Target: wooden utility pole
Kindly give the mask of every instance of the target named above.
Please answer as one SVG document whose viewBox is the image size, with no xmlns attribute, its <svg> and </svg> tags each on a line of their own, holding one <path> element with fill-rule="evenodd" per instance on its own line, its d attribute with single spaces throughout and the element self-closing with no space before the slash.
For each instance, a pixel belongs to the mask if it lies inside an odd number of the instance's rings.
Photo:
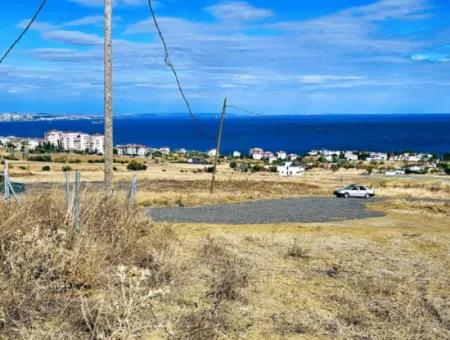
<svg viewBox="0 0 450 340">
<path fill-rule="evenodd" d="M 113 112 L 112 77 L 112 0 L 105 0 L 105 21 L 104 44 L 104 125 L 105 145 L 104 156 L 105 160 L 104 167 L 104 182 L 105 188 L 108 193 L 111 193 L 113 188 Z"/>
<path fill-rule="evenodd" d="M 217 165 L 221 147 L 222 133 L 224 121 L 224 119 L 227 107 L 227 98 L 225 98 L 224 101 L 222 111 L 219 128 L 219 132 L 218 134 L 216 150 L 214 162 L 212 177 L 210 189 L 210 190 L 211 195 L 214 191 L 214 187 L 215 177 L 217 169 Z"/>
</svg>

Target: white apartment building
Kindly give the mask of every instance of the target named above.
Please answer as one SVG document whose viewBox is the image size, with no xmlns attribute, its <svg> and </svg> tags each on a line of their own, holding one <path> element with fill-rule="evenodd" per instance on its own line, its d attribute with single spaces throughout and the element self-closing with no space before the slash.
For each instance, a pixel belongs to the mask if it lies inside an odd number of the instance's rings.
<svg viewBox="0 0 450 340">
<path fill-rule="evenodd" d="M 62 134 L 61 143 L 62 146 L 64 150 L 80 151 L 81 152 L 90 150 L 90 135 L 88 134 L 77 132 L 67 132 Z"/>
<path fill-rule="evenodd" d="M 44 141 L 56 147 L 57 147 L 61 144 L 61 140 L 63 133 L 64 132 L 56 130 L 52 130 L 47 132 L 44 134 Z"/>
<path fill-rule="evenodd" d="M 52 130 L 45 133 L 44 137 L 44 141 L 56 147 L 61 147 L 67 151 L 94 152 L 100 154 L 104 154 L 104 136 L 99 134 L 92 135 L 92 136 L 86 133 L 78 132 L 64 132 L 56 130 Z"/>
<path fill-rule="evenodd" d="M 104 147 L 105 143 L 104 136 L 99 134 L 95 134 L 95 135 L 90 136 L 90 151 L 99 154 L 104 154 Z"/>
</svg>

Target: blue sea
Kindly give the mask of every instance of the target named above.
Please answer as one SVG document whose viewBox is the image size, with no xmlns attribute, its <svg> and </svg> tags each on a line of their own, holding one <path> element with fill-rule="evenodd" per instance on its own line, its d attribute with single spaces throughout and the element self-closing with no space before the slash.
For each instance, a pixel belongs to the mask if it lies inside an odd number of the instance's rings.
<svg viewBox="0 0 450 340">
<path fill-rule="evenodd" d="M 384 152 L 414 150 L 412 151 L 439 153 L 450 152 L 450 114 L 406 114 L 380 115 L 345 115 L 249 116 L 230 116 L 225 120 L 222 149 L 225 154 L 237 150 L 245 152 L 256 146 L 273 151 L 284 150 L 288 152 L 304 153 L 312 149 L 338 149 L 384 151 Z M 114 124 L 114 144 L 136 143 L 154 147 L 168 146 L 173 149 L 184 148 L 191 150 L 207 150 L 215 146 L 215 142 L 201 136 L 188 116 L 165 116 L 144 115 L 138 116 L 116 118 Z M 21 137 L 42 137 L 47 130 L 54 129 L 77 131 L 92 133 L 102 133 L 103 126 L 101 121 L 75 120 L 69 121 L 0 122 L 0 136 L 13 135 Z M 218 118 L 202 118 L 198 120 L 204 131 L 212 137 L 217 135 Z"/>
</svg>

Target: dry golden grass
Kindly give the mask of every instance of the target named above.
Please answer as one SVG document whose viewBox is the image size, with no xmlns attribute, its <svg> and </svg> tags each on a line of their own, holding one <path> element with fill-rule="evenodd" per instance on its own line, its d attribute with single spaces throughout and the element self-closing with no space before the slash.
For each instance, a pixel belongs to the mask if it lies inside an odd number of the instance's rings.
<svg viewBox="0 0 450 340">
<path fill-rule="evenodd" d="M 82 200 L 82 230 L 74 233 L 72 216 L 66 214 L 63 194 L 45 182 L 58 183 L 64 180 L 63 174 L 57 171 L 46 174 L 39 171 L 43 164 L 14 164 L 13 172 L 32 184 L 22 206 L 0 207 L 0 338 L 128 339 L 135 338 L 212 339 L 216 338 L 281 339 L 315 338 L 432 339 L 450 338 L 450 223 L 449 201 L 413 200 L 409 197 L 450 198 L 447 179 L 443 178 L 390 178 L 362 177 L 355 171 L 333 173 L 317 170 L 303 178 L 283 179 L 265 174 L 245 175 L 224 169 L 219 175 L 215 195 L 208 195 L 210 175 L 186 172 L 183 166 L 158 164 L 139 176 L 138 203 L 145 205 L 182 206 L 295 196 L 329 195 L 335 187 L 354 182 L 371 185 L 388 199 L 370 204 L 370 208 L 385 211 L 386 217 L 321 224 L 242 225 L 160 224 L 152 223 L 141 208 L 133 206 L 130 212 L 124 199 L 131 173 L 119 168 L 117 197 L 106 201 L 101 194 L 93 194 L 98 188 L 97 184 L 87 184 Z M 88 169 L 81 177 L 89 182 L 101 180 L 99 164 L 73 164 L 73 168 Z"/>
</svg>

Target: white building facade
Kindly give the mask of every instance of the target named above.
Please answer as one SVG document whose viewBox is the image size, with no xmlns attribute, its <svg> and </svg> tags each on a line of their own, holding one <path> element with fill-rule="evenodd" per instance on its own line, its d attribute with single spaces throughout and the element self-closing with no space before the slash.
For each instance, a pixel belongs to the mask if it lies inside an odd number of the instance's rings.
<svg viewBox="0 0 450 340">
<path fill-rule="evenodd" d="M 305 172 L 305 168 L 300 166 L 294 166 L 292 162 L 288 162 L 283 165 L 277 167 L 277 171 L 279 176 L 284 177 L 292 177 L 303 176 Z"/>
<path fill-rule="evenodd" d="M 143 145 L 133 144 L 128 144 L 126 145 L 117 145 L 116 147 L 118 155 L 124 156 L 141 157 L 145 157 L 147 152 L 147 148 Z"/>
<path fill-rule="evenodd" d="M 54 146 L 55 147 L 60 147 L 66 151 L 91 152 L 100 154 L 104 154 L 104 136 L 99 134 L 92 135 L 92 136 L 86 133 L 78 132 L 65 132 L 56 130 L 52 130 L 45 133 L 44 138 L 44 142 Z"/>
</svg>

